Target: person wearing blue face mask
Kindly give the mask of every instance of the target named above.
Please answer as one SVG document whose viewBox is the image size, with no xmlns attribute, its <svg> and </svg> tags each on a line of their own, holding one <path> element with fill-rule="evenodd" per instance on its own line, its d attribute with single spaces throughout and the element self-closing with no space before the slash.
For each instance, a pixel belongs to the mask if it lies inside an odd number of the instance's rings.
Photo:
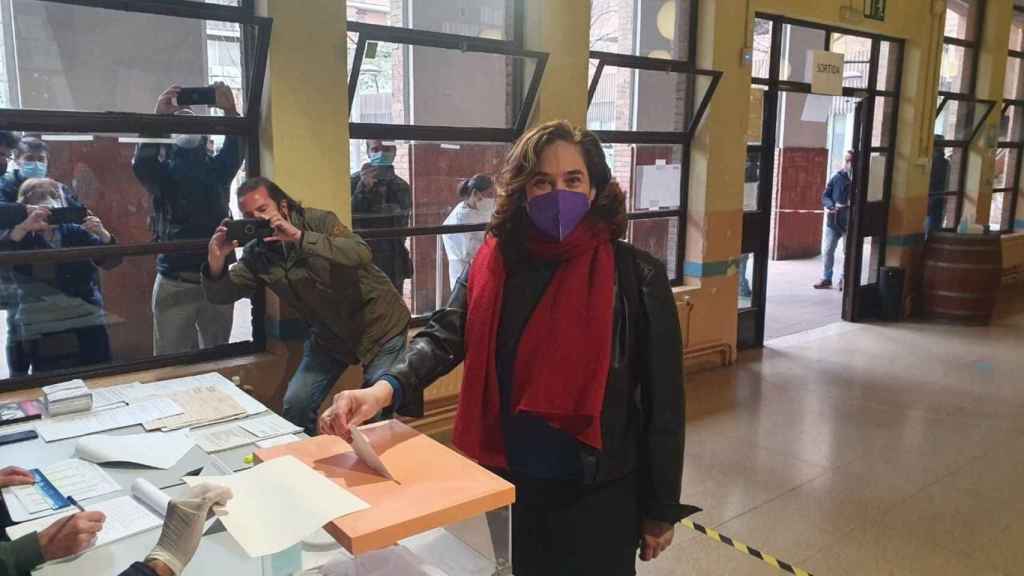
<svg viewBox="0 0 1024 576">
<path fill-rule="evenodd" d="M 368 162 L 351 177 L 352 211 L 353 227 L 356 232 L 372 229 L 407 227 L 410 219 L 411 191 L 408 183 L 395 173 L 394 164 L 396 145 L 379 140 L 368 140 L 367 145 Z M 403 290 L 404 280 L 412 277 L 412 264 L 405 237 L 382 239 L 370 239 L 366 241 L 372 250 L 374 264 L 385 273 L 399 292 Z"/>
<path fill-rule="evenodd" d="M 672 543 L 675 523 L 699 509 L 680 504 L 684 431 L 684 401 L 681 329 L 665 266 L 655 257 L 620 240 L 627 227 L 624 195 L 610 173 L 600 141 L 591 131 L 557 120 L 533 128 L 515 143 L 499 176 L 497 208 L 486 238 L 467 273 L 462 275 L 446 307 L 440 308 L 372 387 L 340 392 L 320 420 L 320 432 L 349 436 L 351 429 L 391 406 L 402 416 L 422 417 L 424 389 L 462 364 L 464 369 L 452 442 L 466 455 L 509 479 L 517 489 L 512 512 L 512 568 L 516 574 L 572 576 L 588 575 L 627 576 L 634 574 L 636 559 L 653 560 Z"/>
<path fill-rule="evenodd" d="M 25 136 L 18 141 L 15 151 L 15 163 L 16 167 L 3 181 L 2 195 L 4 201 L 13 203 L 18 201 L 18 194 L 21 187 L 27 179 L 38 178 L 47 178 L 49 174 L 49 148 L 45 141 L 37 136 Z M 59 184 L 62 206 L 83 206 L 83 204 L 69 187 L 63 184 Z"/>
<path fill-rule="evenodd" d="M 198 134 L 179 134 L 172 137 L 173 145 L 150 143 L 140 144 L 133 160 L 133 173 L 152 196 L 153 213 L 150 220 L 155 240 L 164 242 L 191 239 L 209 239 L 224 219 L 230 217 L 229 205 L 230 187 L 243 162 L 243 147 L 239 136 L 226 136 L 219 152 L 210 154 L 209 136 Z M 154 353 L 158 355 L 184 352 L 225 344 L 229 340 L 233 318 L 233 306 L 215 305 L 205 299 L 201 284 L 200 269 L 207 259 L 201 254 L 161 254 L 157 259 L 157 272 L 152 295 Z M 156 107 L 156 114 L 193 115 L 191 109 L 177 105 L 179 86 L 173 86 L 160 95 Z M 238 116 L 233 92 L 225 83 L 215 83 L 216 105 L 228 116 Z"/>
</svg>

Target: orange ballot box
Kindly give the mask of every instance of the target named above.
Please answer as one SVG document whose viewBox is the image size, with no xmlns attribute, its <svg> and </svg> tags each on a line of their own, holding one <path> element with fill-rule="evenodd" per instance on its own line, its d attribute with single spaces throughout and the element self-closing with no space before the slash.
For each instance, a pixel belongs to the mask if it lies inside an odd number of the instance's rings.
<svg viewBox="0 0 1024 576">
<path fill-rule="evenodd" d="M 464 521 L 512 504 L 516 498 L 513 485 L 445 446 L 394 419 L 360 428 L 394 480 L 375 471 L 357 456 L 352 446 L 337 436 L 322 436 L 256 451 L 255 461 L 263 462 L 287 455 L 295 457 L 368 503 L 370 508 L 336 519 L 323 528 L 351 553 L 359 554 L 388 547 L 403 539 L 434 529 Z"/>
</svg>

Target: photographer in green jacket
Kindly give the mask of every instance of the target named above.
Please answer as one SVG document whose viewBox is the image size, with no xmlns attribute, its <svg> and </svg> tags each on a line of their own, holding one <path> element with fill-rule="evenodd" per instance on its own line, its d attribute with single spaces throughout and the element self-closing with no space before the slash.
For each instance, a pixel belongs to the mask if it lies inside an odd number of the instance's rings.
<svg viewBox="0 0 1024 576">
<path fill-rule="evenodd" d="M 244 183 L 237 191 L 239 207 L 245 217 L 268 220 L 275 234 L 264 240 L 253 240 L 246 245 L 240 260 L 225 271 L 227 258 L 238 246 L 227 237 L 227 227 L 222 223 L 210 240 L 207 264 L 203 267 L 202 282 L 207 299 L 214 304 L 227 304 L 253 295 L 256 290 L 268 287 L 306 322 L 310 329 L 302 361 L 289 383 L 284 399 L 284 416 L 311 435 L 316 433 L 318 407 L 348 365 L 363 364 L 365 385 L 372 385 L 404 350 L 410 313 L 401 296 L 384 273 L 373 264 L 371 250 L 363 240 L 342 224 L 334 213 L 302 206 L 270 179 L 254 178 Z"/>
</svg>

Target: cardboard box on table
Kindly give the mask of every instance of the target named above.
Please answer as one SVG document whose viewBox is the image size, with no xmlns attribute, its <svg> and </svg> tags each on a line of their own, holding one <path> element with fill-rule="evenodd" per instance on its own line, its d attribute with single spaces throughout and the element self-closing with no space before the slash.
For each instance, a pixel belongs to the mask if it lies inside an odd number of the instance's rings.
<svg viewBox="0 0 1024 576">
<path fill-rule="evenodd" d="M 391 420 L 361 429 L 395 479 L 391 480 L 379 475 L 358 459 L 351 446 L 340 437 L 320 436 L 303 441 L 255 451 L 256 462 L 263 462 L 286 455 L 292 455 L 370 504 L 370 508 L 336 519 L 323 528 L 351 553 L 358 554 L 388 547 L 403 539 L 429 530 L 454 524 L 512 504 L 515 499 L 515 490 L 511 484 L 443 445 L 397 421 Z"/>
</svg>

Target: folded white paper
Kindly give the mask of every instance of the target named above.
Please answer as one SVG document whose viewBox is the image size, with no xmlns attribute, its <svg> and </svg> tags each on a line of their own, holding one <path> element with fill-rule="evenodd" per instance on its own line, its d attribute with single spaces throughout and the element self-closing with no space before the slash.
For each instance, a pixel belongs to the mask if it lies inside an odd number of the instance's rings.
<svg viewBox="0 0 1024 576">
<path fill-rule="evenodd" d="M 190 486 L 206 483 L 229 487 L 234 497 L 226 503 L 226 514 L 219 518 L 228 531 L 251 557 L 273 554 L 290 547 L 332 520 L 369 507 L 366 503 L 292 456 L 283 456 L 234 475 L 214 477 L 184 477 L 184 481 Z"/>
<path fill-rule="evenodd" d="M 118 462 L 136 463 L 155 468 L 168 469 L 174 466 L 195 444 L 186 430 L 171 432 L 159 432 L 116 436 L 112 435 L 96 435 L 84 437 L 78 441 L 76 452 L 80 458 L 95 463 Z"/>
<path fill-rule="evenodd" d="M 391 480 L 395 480 L 363 432 L 358 428 L 351 428 L 353 442 L 352 446 L 357 456 L 373 470 L 379 474 Z"/>
</svg>

